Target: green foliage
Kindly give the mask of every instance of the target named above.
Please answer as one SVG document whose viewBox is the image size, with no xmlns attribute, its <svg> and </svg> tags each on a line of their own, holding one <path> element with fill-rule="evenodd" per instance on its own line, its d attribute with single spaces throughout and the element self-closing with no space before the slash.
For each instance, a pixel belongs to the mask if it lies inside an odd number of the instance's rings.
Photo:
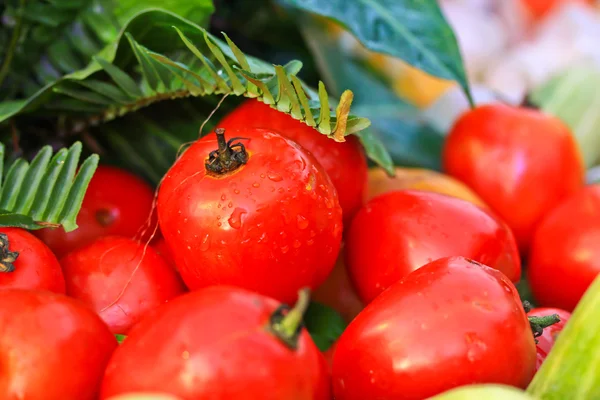
<svg viewBox="0 0 600 400">
<path fill-rule="evenodd" d="M 341 336 L 347 325 L 341 315 L 331 308 L 323 304 L 316 302 L 311 302 L 304 317 L 304 323 L 314 342 L 321 351 L 325 351 L 330 348 L 333 343 Z"/>
<path fill-rule="evenodd" d="M 76 218 L 81 206 L 85 192 L 98 163 L 98 155 L 93 155 L 87 158 L 77 170 L 82 148 L 81 143 L 77 142 L 69 149 L 61 149 L 53 157 L 51 146 L 44 146 L 30 163 L 23 159 L 16 159 L 7 169 L 7 173 L 3 174 L 5 145 L 0 144 L 0 175 L 3 179 L 0 183 L 0 226 L 22 227 L 31 230 L 54 226 L 63 226 L 64 230 L 68 232 L 77 228 Z"/>
<path fill-rule="evenodd" d="M 298 8 L 333 19 L 348 28 L 367 49 L 393 56 L 403 60 L 409 64 L 431 74 L 445 79 L 456 80 L 461 86 L 467 95 L 471 104 L 473 104 L 468 82 L 458 44 L 453 31 L 443 15 L 436 0 L 352 0 L 278 0 L 283 4 Z"/>
<path fill-rule="evenodd" d="M 336 39 L 328 34 L 324 25 L 308 14 L 297 18 L 305 39 L 317 62 L 318 69 L 336 96 L 341 88 L 347 88 L 355 92 L 354 111 L 358 114 L 369 118 L 372 123 L 370 128 L 358 133 L 361 140 L 371 135 L 379 139 L 374 143 L 383 143 L 385 150 L 377 164 L 387 166 L 388 173 L 392 173 L 392 164 L 406 166 L 415 166 L 433 169 L 440 169 L 440 157 L 444 137 L 420 120 L 418 109 L 401 99 L 393 92 L 388 83 L 340 49 Z M 369 144 L 363 140 L 363 144 L 368 148 Z M 391 158 L 388 162 L 388 152 Z M 377 153 L 374 149 L 371 154 Z"/>
</svg>

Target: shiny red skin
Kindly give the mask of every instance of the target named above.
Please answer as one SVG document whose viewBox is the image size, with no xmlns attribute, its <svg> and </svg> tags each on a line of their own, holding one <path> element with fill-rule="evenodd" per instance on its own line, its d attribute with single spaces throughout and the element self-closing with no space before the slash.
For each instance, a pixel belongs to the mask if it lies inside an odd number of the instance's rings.
<svg viewBox="0 0 600 400">
<path fill-rule="evenodd" d="M 446 172 L 470 186 L 512 229 L 521 250 L 526 253 L 535 228 L 543 216 L 567 196 L 580 188 L 584 181 L 584 165 L 575 139 L 569 130 L 560 120 L 539 111 L 499 104 L 481 106 L 462 115 L 452 129 L 446 140 L 443 152 L 443 166 Z"/>
<path fill-rule="evenodd" d="M 77 219 L 78 228 L 72 232 L 66 233 L 63 228 L 38 230 L 35 234 L 49 246 L 59 259 L 71 251 L 88 244 L 102 236 L 115 235 L 140 238 L 151 214 L 154 197 L 154 189 L 143 180 L 127 171 L 112 166 L 100 165 L 91 180 L 80 210 Z M 148 227 L 144 240 L 151 233 L 156 222 L 156 215 L 153 215 L 153 222 Z"/>
<path fill-rule="evenodd" d="M 106 326 L 95 313 L 78 301 L 63 295 L 45 291 L 34 291 L 19 289 L 7 289 L 0 292 L 0 391 L 3 400 L 95 400 L 105 368 L 112 353 L 117 346 L 117 342 Z"/>
<path fill-rule="evenodd" d="M 223 286 L 214 286 L 183 295 L 160 308 L 133 328 L 128 336 L 114 354 L 107 368 L 101 391 L 101 399 L 127 392 L 142 391 L 158 391 L 176 395 L 186 400 L 209 399 L 213 400 L 246 399 L 261 399 L 330 400 L 330 388 L 325 361 L 305 329 L 301 332 L 297 349 L 292 351 L 266 329 L 269 319 L 280 303 L 270 298 L 239 288 Z"/>
<path fill-rule="evenodd" d="M 156 239 L 152 242 L 152 246 L 155 250 L 167 263 L 175 268 L 175 264 L 171 250 L 168 246 L 164 238 L 161 236 Z"/>
<path fill-rule="evenodd" d="M 335 400 L 393 399 L 412 400 L 424 399 L 458 386 L 479 383 L 496 383 L 525 388 L 535 372 L 536 350 L 532 332 L 515 287 L 503 274 L 496 270 L 460 257 L 451 257 L 437 260 L 422 267 L 388 289 L 364 309 L 347 328 L 338 341 L 333 358 L 333 388 Z"/>
<path fill-rule="evenodd" d="M 218 177 L 206 174 L 204 163 L 209 153 L 217 148 L 215 135 L 211 134 L 195 142 L 172 167 L 161 184 L 158 200 L 158 213 L 162 233 L 172 252 L 177 268 L 188 287 L 192 290 L 216 284 L 224 284 L 247 288 L 287 303 L 294 302 L 301 287 L 315 288 L 323 282 L 334 267 L 341 243 L 342 227 L 342 213 L 335 190 L 328 176 L 312 155 L 293 142 L 276 133 L 259 128 L 225 132 L 228 138 L 241 137 L 250 155 L 247 163 L 231 173 Z"/>
<path fill-rule="evenodd" d="M 361 299 L 366 305 L 387 288 L 423 265 L 439 258 L 450 256 L 464 256 L 485 264 L 502 272 L 513 282 L 518 282 L 521 275 L 521 263 L 515 239 L 506 224 L 482 209 L 464 200 L 432 192 L 406 190 L 388 193 L 374 198 L 359 211 L 346 235 L 345 254 L 349 275 Z"/>
<path fill-rule="evenodd" d="M 366 158 L 361 144 L 357 137 L 350 135 L 345 138 L 345 142 L 337 142 L 320 133 L 313 128 L 255 99 L 246 101 L 223 119 L 219 122 L 218 126 L 226 129 L 263 128 L 275 131 L 292 140 L 313 154 L 329 176 L 338 193 L 339 201 L 343 211 L 344 223 L 347 224 L 366 200 L 367 190 L 368 171 Z"/>
<path fill-rule="evenodd" d="M 527 272 L 531 289 L 537 304 L 544 306 L 560 308 L 572 312 L 582 296 L 600 271 L 600 248 L 597 241 L 600 236 L 600 184 L 587 186 L 568 198 L 546 216 L 536 231 L 533 239 Z"/>
<path fill-rule="evenodd" d="M 56 257 L 46 245 L 33 235 L 24 229 L 16 228 L 0 228 L 0 232 L 7 235 L 9 242 L 9 250 L 15 252 L 19 253 L 17 260 L 13 264 L 15 268 L 12 272 L 0 273 L 0 289 L 20 289 L 45 290 L 65 294 L 65 283 L 60 265 Z"/>
<path fill-rule="evenodd" d="M 176 272 L 153 248 L 128 238 L 112 236 L 108 236 L 95 241 L 70 253 L 60 260 L 64 273 L 68 295 L 81 300 L 92 307 L 115 334 L 126 334 L 130 328 L 150 311 L 185 292 L 183 283 Z"/>
<path fill-rule="evenodd" d="M 541 366 L 541 365 L 554 345 L 559 334 L 561 332 L 571 316 L 570 312 L 561 309 L 553 308 L 534 308 L 528 314 L 528 316 L 533 316 L 542 317 L 554 314 L 559 315 L 560 322 L 557 323 L 545 328 L 542 335 L 536 338 L 538 342 L 536 345 L 537 356 L 536 361 L 536 372 Z"/>
</svg>

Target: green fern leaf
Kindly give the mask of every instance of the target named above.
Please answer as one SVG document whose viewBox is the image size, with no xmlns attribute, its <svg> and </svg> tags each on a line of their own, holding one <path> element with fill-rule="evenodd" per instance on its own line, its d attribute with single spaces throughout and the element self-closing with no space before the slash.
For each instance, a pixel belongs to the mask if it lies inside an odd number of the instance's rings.
<svg viewBox="0 0 600 400">
<path fill-rule="evenodd" d="M 71 148 L 59 150 L 53 157 L 51 146 L 44 146 L 30 163 L 23 159 L 16 159 L 9 168 L 3 181 L 0 185 L 0 227 L 19 227 L 32 230 L 48 227 L 55 227 L 62 226 L 67 233 L 77 228 L 76 218 L 81 206 L 85 192 L 98 164 L 99 157 L 95 155 L 89 156 L 81 165 L 77 173 L 82 146 L 80 142 L 76 142 Z M 0 142 L 0 176 L 2 173 L 5 147 Z"/>
</svg>

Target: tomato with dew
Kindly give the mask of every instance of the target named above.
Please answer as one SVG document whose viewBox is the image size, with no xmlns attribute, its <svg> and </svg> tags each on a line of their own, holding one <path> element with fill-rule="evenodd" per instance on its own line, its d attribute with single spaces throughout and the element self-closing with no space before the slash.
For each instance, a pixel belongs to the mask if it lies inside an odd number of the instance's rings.
<svg viewBox="0 0 600 400">
<path fill-rule="evenodd" d="M 335 189 L 326 173 L 313 156 L 295 143 L 272 131 L 261 129 L 243 129 L 229 132 L 231 139 L 226 142 L 224 130 L 216 129 L 217 137 L 209 135 L 197 141 L 179 158 L 166 175 L 160 187 L 157 205 L 161 230 L 174 258 L 176 266 L 187 286 L 192 290 L 217 284 L 227 284 L 250 289 L 288 303 L 294 300 L 299 289 L 306 286 L 312 289 L 323 283 L 333 268 L 340 248 L 342 232 L 342 214 Z"/>
<path fill-rule="evenodd" d="M 218 126 L 227 130 L 234 130 L 250 128 L 262 128 L 275 131 L 292 140 L 313 154 L 329 176 L 337 191 L 340 205 L 343 211 L 344 223 L 349 223 L 352 217 L 365 201 L 367 186 L 367 163 L 363 149 L 357 137 L 350 135 L 346 137 L 344 142 L 336 142 L 306 124 L 255 99 L 246 101 L 223 119 L 219 122 Z"/>
<path fill-rule="evenodd" d="M 460 199 L 432 192 L 405 190 L 388 193 L 372 199 L 358 212 L 349 229 L 344 250 L 349 275 L 361 299 L 367 304 L 387 288 L 418 268 L 439 258 L 450 256 L 464 256 L 485 264 L 502 272 L 513 282 L 518 282 L 521 275 L 521 264 L 516 242 L 509 228 L 498 218 L 471 203 Z"/>
<path fill-rule="evenodd" d="M 462 257 L 449 257 L 439 259 L 420 268 L 389 288 L 368 305 L 349 325 L 338 341 L 333 358 L 333 391 L 336 400 L 392 399 L 421 400 L 459 386 L 478 383 L 496 383 L 525 388 L 533 377 L 536 359 L 536 351 L 533 334 L 516 288 L 503 273 Z"/>
</svg>

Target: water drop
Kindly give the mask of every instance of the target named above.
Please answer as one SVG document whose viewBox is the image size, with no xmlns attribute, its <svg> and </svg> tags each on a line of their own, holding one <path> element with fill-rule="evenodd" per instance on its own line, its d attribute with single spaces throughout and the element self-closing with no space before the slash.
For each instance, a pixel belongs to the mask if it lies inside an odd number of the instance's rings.
<svg viewBox="0 0 600 400">
<path fill-rule="evenodd" d="M 289 250 L 289 246 L 285 245 L 281 247 L 281 252 L 284 254 L 288 252 Z"/>
<path fill-rule="evenodd" d="M 259 238 L 258 241 L 258 243 L 262 243 L 267 241 L 267 236 L 265 232 L 263 232 Z"/>
<path fill-rule="evenodd" d="M 293 244 L 293 247 L 296 249 L 300 247 L 301 247 L 301 242 L 299 240 L 295 240 Z"/>
<path fill-rule="evenodd" d="M 241 193 L 240 192 L 239 189 L 234 189 L 234 193 L 237 194 Z"/>
<path fill-rule="evenodd" d="M 247 210 L 239 207 L 236 207 L 232 213 L 228 220 L 229 225 L 233 228 L 235 229 L 239 229 L 242 225 L 242 215 L 247 214 Z"/>
<path fill-rule="evenodd" d="M 219 221 L 217 224 L 218 227 L 221 227 L 222 225 L 221 221 L 220 223 Z"/>
<path fill-rule="evenodd" d="M 265 178 L 265 174 L 260 174 L 260 176 L 263 180 Z"/>
<path fill-rule="evenodd" d="M 233 207 L 233 203 L 231 202 L 229 202 L 228 205 L 229 208 L 232 208 Z"/>
<path fill-rule="evenodd" d="M 284 193 L 285 191 L 285 189 L 281 187 L 278 189 L 279 194 L 280 193 Z"/>
<path fill-rule="evenodd" d="M 310 246 L 314 244 L 314 240 L 312 239 L 310 239 L 306 242 L 308 246 Z"/>
<path fill-rule="evenodd" d="M 310 236 L 313 237 L 315 237 L 316 236 L 316 232 L 313 230 L 310 231 Z"/>
<path fill-rule="evenodd" d="M 307 228 L 309 224 L 308 220 L 303 216 L 301 215 L 297 215 L 297 224 L 298 228 L 302 230 Z"/>
<path fill-rule="evenodd" d="M 221 200 L 224 201 L 226 200 L 226 195 L 224 194 L 221 195 Z"/>
<path fill-rule="evenodd" d="M 267 175 L 270 180 L 274 182 L 279 182 L 283 180 L 283 177 L 278 173 L 274 171 L 268 171 Z"/>
<path fill-rule="evenodd" d="M 208 234 L 206 234 L 202 240 L 201 242 L 200 249 L 201 251 L 205 251 L 209 249 L 210 247 L 210 239 Z"/>
<path fill-rule="evenodd" d="M 251 185 L 255 188 L 259 188 L 260 186 L 261 185 L 257 182 L 255 182 Z"/>
</svg>

